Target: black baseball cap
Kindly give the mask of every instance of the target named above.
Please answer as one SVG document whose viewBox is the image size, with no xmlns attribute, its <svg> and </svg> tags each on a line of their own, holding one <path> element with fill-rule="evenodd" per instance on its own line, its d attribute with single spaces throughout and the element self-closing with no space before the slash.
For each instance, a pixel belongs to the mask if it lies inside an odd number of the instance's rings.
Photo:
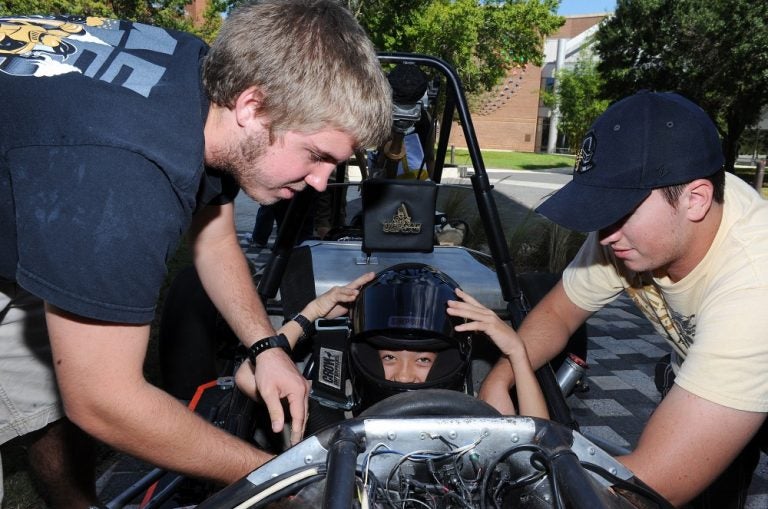
<svg viewBox="0 0 768 509">
<path fill-rule="evenodd" d="M 712 175 L 722 168 L 724 159 L 717 129 L 707 114 L 696 104 L 676 93 L 642 91 L 612 104 L 593 124 L 583 140 L 573 171 L 573 179 L 535 210 L 556 223 L 571 230 L 585 232 L 596 231 L 614 224 L 630 213 L 657 188 L 681 184 Z"/>
</svg>

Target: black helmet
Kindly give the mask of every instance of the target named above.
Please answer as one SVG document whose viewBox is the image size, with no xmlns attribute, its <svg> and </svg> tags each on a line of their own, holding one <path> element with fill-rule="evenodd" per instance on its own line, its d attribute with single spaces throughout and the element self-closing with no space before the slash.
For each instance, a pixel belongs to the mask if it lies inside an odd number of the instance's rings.
<svg viewBox="0 0 768 509">
<path fill-rule="evenodd" d="M 361 410 L 389 396 L 414 389 L 437 388 L 465 391 L 468 387 L 471 343 L 471 333 L 457 333 L 454 327 L 462 321 L 446 314 L 447 300 L 456 300 L 455 289 L 459 286 L 451 278 L 433 267 L 418 263 L 405 263 L 393 266 L 377 274 L 376 278 L 363 287 L 351 311 L 352 329 L 350 360 L 353 383 Z M 403 350 L 435 352 L 437 355 L 425 381 L 421 383 L 405 383 L 386 380 L 379 352 L 380 349 L 399 351 Z"/>
</svg>

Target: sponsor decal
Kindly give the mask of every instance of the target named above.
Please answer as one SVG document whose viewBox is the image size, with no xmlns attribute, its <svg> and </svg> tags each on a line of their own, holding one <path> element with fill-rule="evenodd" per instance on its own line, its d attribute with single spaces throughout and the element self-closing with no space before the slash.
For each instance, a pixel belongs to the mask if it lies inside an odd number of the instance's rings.
<svg viewBox="0 0 768 509">
<path fill-rule="evenodd" d="M 324 384 L 341 391 L 342 376 L 343 351 L 321 347 L 320 349 L 319 370 L 319 381 Z"/>
</svg>

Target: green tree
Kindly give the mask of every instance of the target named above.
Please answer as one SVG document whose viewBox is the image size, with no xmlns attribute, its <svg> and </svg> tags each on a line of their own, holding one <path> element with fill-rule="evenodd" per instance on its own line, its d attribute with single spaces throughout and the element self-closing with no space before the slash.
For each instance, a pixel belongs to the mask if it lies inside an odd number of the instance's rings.
<svg viewBox="0 0 768 509">
<path fill-rule="evenodd" d="M 221 23 L 221 14 L 228 6 L 227 0 L 210 0 L 206 9 L 204 23 L 199 26 L 194 25 L 191 19 L 184 13 L 185 0 L 162 0 L 158 1 L 136 0 L 18 0 L 6 1 L 0 0 L 0 15 L 19 15 L 26 14 L 94 16 L 107 18 L 131 20 L 177 30 L 191 32 L 209 42 L 213 40 Z"/>
<path fill-rule="evenodd" d="M 64 14 L 109 17 L 115 17 L 115 12 L 110 2 L 98 0 L 62 0 L 58 1 L 50 0 L 14 0 L 8 1 L 0 0 L 0 15 L 60 15 Z"/>
<path fill-rule="evenodd" d="M 558 129 L 565 134 L 572 150 L 577 150 L 589 127 L 600 114 L 604 112 L 610 103 L 607 99 L 601 98 L 603 83 L 602 77 L 597 69 L 597 62 L 591 53 L 585 52 L 579 58 L 572 68 L 565 68 L 556 74 L 557 85 L 554 92 L 544 92 L 543 97 L 544 103 L 551 108 L 558 108 L 560 116 Z"/>
<path fill-rule="evenodd" d="M 489 90 L 503 78 L 512 65 L 530 63 L 538 65 L 542 63 L 544 38 L 562 26 L 564 18 L 554 15 L 560 0 L 349 0 L 349 4 L 379 50 L 424 53 L 442 58 L 456 68 L 467 91 L 473 93 Z"/>
<path fill-rule="evenodd" d="M 542 64 L 544 38 L 562 26 L 564 18 L 554 15 L 561 0 L 345 0 L 348 6 L 360 21 L 379 50 L 424 53 L 442 58 L 456 68 L 467 91 L 473 93 L 489 90 L 503 78 L 512 65 Z M 195 26 L 184 14 L 184 0 L 0 0 L 0 14 L 64 14 L 89 15 L 132 20 L 194 33 L 211 43 L 221 24 L 221 15 L 242 0 L 209 0 L 203 26 Z"/>
<path fill-rule="evenodd" d="M 768 2 L 747 0 L 619 0 L 614 16 L 604 23 L 597 35 L 596 48 L 601 60 L 598 67 L 606 82 L 604 90 L 607 97 L 617 99 L 640 89 L 670 90 L 678 92 L 699 104 L 715 121 L 722 137 L 727 170 L 732 171 L 738 149 L 738 141 L 745 128 L 756 123 L 762 107 L 768 104 L 768 25 Z"/>
</svg>

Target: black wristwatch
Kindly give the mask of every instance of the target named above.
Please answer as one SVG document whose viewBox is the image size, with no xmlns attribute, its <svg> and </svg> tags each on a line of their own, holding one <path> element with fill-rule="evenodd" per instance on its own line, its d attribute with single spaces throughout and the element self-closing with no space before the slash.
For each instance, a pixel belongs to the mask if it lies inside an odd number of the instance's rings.
<svg viewBox="0 0 768 509">
<path fill-rule="evenodd" d="M 302 330 L 302 334 L 299 338 L 299 342 L 305 340 L 314 335 L 315 331 L 314 324 L 310 320 L 300 313 L 298 313 L 290 320 L 297 322 L 300 326 Z"/>
<path fill-rule="evenodd" d="M 257 356 L 261 353 L 269 349 L 278 347 L 281 348 L 290 356 L 291 352 L 290 344 L 284 334 L 277 334 L 279 335 L 272 336 L 259 340 L 248 348 L 248 356 L 252 363 L 254 363 Z"/>
</svg>

